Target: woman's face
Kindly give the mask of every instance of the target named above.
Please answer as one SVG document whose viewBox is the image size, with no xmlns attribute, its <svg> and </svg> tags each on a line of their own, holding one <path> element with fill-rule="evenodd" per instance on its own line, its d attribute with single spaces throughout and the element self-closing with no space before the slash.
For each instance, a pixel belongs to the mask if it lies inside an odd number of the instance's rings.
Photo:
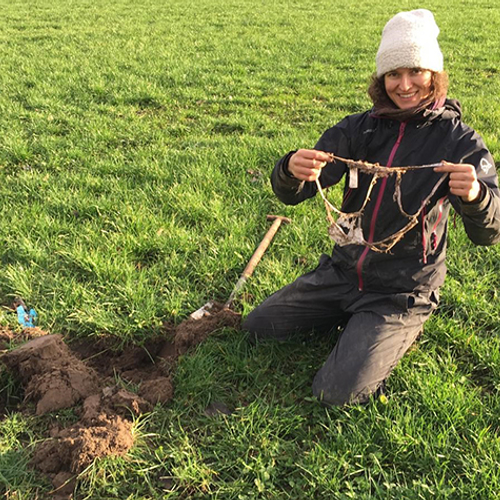
<svg viewBox="0 0 500 500">
<path fill-rule="evenodd" d="M 388 95 L 397 107 L 401 109 L 408 109 L 416 106 L 429 95 L 432 82 L 432 72 L 428 70 L 424 70 L 419 68 L 399 68 L 384 74 L 384 80 L 385 88 Z"/>
</svg>

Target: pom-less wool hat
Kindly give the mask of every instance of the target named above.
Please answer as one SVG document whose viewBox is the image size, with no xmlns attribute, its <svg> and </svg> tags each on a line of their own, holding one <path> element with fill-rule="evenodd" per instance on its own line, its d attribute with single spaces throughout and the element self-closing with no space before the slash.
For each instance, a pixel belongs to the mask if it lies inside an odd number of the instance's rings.
<svg viewBox="0 0 500 500">
<path fill-rule="evenodd" d="M 443 57 L 437 40 L 439 29 L 431 12 L 425 9 L 420 9 L 407 12 L 401 12 L 388 21 L 383 30 L 380 46 L 376 56 L 377 76 L 381 76 L 388 72 L 398 68 L 420 68 L 435 71 L 443 71 Z"/>
</svg>

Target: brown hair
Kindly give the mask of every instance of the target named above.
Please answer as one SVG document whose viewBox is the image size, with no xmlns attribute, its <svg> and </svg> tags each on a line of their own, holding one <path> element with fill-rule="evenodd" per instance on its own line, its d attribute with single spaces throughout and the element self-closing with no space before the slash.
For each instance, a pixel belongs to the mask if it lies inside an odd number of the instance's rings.
<svg viewBox="0 0 500 500">
<path fill-rule="evenodd" d="M 368 94 L 372 101 L 376 110 L 395 108 L 394 104 L 386 92 L 384 80 L 384 75 L 379 77 L 374 73 L 371 77 L 371 81 L 368 90 Z M 444 71 L 437 72 L 432 72 L 432 79 L 430 93 L 426 101 L 434 102 L 446 96 L 448 88 L 448 74 Z"/>
</svg>

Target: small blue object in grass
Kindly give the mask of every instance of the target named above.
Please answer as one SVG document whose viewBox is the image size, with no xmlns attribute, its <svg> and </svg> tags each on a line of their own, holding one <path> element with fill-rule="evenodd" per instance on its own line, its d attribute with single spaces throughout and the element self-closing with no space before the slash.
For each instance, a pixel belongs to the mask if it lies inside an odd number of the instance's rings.
<svg viewBox="0 0 500 500">
<path fill-rule="evenodd" d="M 35 327 L 36 323 L 37 315 L 35 309 L 31 308 L 28 312 L 24 302 L 20 303 L 18 302 L 16 309 L 18 318 L 18 322 L 24 327 Z"/>
</svg>

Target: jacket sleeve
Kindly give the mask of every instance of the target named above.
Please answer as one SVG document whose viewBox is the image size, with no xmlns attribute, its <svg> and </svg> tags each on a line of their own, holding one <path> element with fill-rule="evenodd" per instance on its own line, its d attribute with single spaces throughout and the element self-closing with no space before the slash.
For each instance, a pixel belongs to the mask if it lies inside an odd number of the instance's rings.
<svg viewBox="0 0 500 500">
<path fill-rule="evenodd" d="M 478 245 L 492 245 L 500 242 L 500 194 L 497 174 L 494 161 L 490 153 L 487 149 L 481 137 L 471 129 L 465 131 L 462 141 L 468 141 L 470 145 L 460 157 L 459 162 L 475 165 L 478 180 L 482 186 L 482 195 L 479 201 L 475 203 L 465 203 L 460 197 L 452 196 L 450 200 L 455 209 L 462 217 L 467 235 L 472 242 Z"/>
<path fill-rule="evenodd" d="M 284 203 L 288 205 L 295 205 L 305 200 L 314 196 L 317 192 L 317 187 L 315 182 L 311 182 L 301 181 L 293 177 L 288 170 L 288 163 L 290 158 L 296 151 L 291 151 L 279 160 L 276 164 L 271 175 L 271 182 L 273 190 L 278 198 Z M 315 146 L 314 149 L 333 153 L 345 157 L 351 158 L 350 143 L 351 126 L 349 117 L 347 117 L 335 126 L 327 130 L 321 137 Z M 341 162 L 337 162 L 329 164 L 323 168 L 320 178 L 321 186 L 325 188 L 338 183 L 344 174 L 347 168 L 345 164 Z"/>
</svg>

